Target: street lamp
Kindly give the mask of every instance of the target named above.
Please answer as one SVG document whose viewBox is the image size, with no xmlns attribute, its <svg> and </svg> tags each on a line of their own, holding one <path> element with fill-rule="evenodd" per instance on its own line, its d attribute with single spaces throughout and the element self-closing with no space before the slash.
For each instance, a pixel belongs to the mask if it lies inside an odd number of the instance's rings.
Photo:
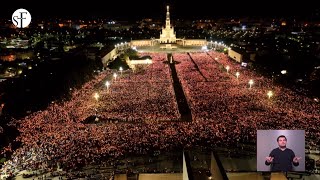
<svg viewBox="0 0 320 180">
<path fill-rule="evenodd" d="M 238 80 L 240 73 L 239 72 L 235 72 L 237 73 L 235 74 Z"/>
<path fill-rule="evenodd" d="M 121 66 L 119 69 L 121 73 L 121 77 L 122 75 L 123 68 Z"/>
<path fill-rule="evenodd" d="M 116 82 L 117 75 L 118 74 L 114 73 L 113 76 Z"/>
<path fill-rule="evenodd" d="M 108 81 L 106 81 L 105 85 L 107 88 L 108 93 L 109 91 L 110 82 Z"/>
<path fill-rule="evenodd" d="M 230 67 L 230 66 L 227 65 L 226 68 L 228 74 Z"/>
<path fill-rule="evenodd" d="M 96 100 L 97 102 L 99 98 L 100 97 L 98 93 L 96 93 L 95 92 L 94 97 Z"/>
<path fill-rule="evenodd" d="M 251 88 L 253 84 L 254 83 L 252 79 L 250 79 L 249 82 L 249 88 Z"/>
<path fill-rule="evenodd" d="M 268 93 L 267 94 L 269 99 L 273 96 L 273 92 L 272 91 L 268 91 Z"/>
</svg>

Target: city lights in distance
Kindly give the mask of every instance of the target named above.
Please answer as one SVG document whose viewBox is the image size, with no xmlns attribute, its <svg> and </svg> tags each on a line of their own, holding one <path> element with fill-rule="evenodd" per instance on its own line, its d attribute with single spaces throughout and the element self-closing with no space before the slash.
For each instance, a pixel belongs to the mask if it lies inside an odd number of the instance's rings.
<svg viewBox="0 0 320 180">
<path fill-rule="evenodd" d="M 283 75 L 287 73 L 287 71 L 286 70 L 282 70 L 281 73 L 282 75 L 283 73 Z"/>
</svg>

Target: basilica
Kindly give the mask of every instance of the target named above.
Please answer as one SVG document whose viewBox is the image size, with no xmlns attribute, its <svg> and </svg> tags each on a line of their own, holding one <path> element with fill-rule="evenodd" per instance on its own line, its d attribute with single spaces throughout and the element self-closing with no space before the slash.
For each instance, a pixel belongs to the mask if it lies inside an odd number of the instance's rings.
<svg viewBox="0 0 320 180">
<path fill-rule="evenodd" d="M 178 38 L 176 37 L 176 33 L 174 30 L 174 28 L 171 23 L 170 16 L 170 7 L 166 5 L 166 14 L 165 25 L 162 29 L 160 33 L 160 37 L 158 38 L 139 40 L 132 40 L 130 43 L 131 46 L 138 47 L 153 47 L 153 50 L 157 49 L 168 50 L 178 49 L 179 48 L 191 46 L 200 46 L 198 47 L 206 46 L 208 43 L 206 39 L 192 39 Z"/>
<path fill-rule="evenodd" d="M 172 43 L 176 43 L 176 35 L 174 31 L 174 28 L 171 26 L 170 21 L 170 17 L 169 6 L 167 6 L 166 21 L 164 29 L 163 27 L 160 35 L 160 37 L 159 42 L 162 43 L 168 43 L 166 44 Z"/>
</svg>

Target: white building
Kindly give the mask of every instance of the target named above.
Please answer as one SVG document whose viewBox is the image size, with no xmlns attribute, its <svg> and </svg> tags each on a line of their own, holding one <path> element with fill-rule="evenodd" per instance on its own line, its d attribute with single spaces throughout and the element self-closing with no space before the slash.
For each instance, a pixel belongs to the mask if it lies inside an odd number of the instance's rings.
<svg viewBox="0 0 320 180">
<path fill-rule="evenodd" d="M 243 61 L 243 54 L 239 53 L 241 52 L 237 52 L 234 50 L 230 49 L 228 52 L 228 56 L 236 61 L 240 63 Z"/>
<path fill-rule="evenodd" d="M 166 21 L 165 27 L 161 29 L 163 30 L 162 31 L 160 35 L 160 43 L 176 43 L 176 35 L 174 31 L 174 29 L 171 25 L 170 23 L 170 19 L 169 6 L 167 6 Z"/>
</svg>

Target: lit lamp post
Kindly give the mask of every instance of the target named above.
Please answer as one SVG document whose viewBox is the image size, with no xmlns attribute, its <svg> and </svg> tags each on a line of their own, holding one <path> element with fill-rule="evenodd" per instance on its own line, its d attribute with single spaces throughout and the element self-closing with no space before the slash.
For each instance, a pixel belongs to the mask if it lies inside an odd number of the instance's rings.
<svg viewBox="0 0 320 180">
<path fill-rule="evenodd" d="M 249 81 L 249 88 L 251 88 L 253 84 L 254 83 L 252 79 L 250 80 Z"/>
<path fill-rule="evenodd" d="M 107 92 L 109 92 L 109 90 L 110 82 L 108 81 L 106 81 L 105 85 L 107 88 Z"/>
<path fill-rule="evenodd" d="M 121 74 L 122 77 L 122 74 L 123 68 L 121 67 L 120 66 L 119 70 Z"/>
<path fill-rule="evenodd" d="M 94 97 L 96 100 L 97 102 L 99 98 L 100 97 L 98 93 L 96 93 L 95 92 Z"/>
<path fill-rule="evenodd" d="M 240 73 L 239 72 L 235 72 L 237 73 L 235 74 L 238 80 Z"/>
<path fill-rule="evenodd" d="M 113 76 L 116 82 L 117 76 L 117 74 L 115 73 L 114 72 Z"/>
<path fill-rule="evenodd" d="M 226 66 L 227 74 L 229 71 L 230 67 L 228 66 Z"/>
<path fill-rule="evenodd" d="M 273 96 L 273 92 L 272 91 L 268 91 L 268 93 L 267 94 L 269 99 Z"/>
</svg>

